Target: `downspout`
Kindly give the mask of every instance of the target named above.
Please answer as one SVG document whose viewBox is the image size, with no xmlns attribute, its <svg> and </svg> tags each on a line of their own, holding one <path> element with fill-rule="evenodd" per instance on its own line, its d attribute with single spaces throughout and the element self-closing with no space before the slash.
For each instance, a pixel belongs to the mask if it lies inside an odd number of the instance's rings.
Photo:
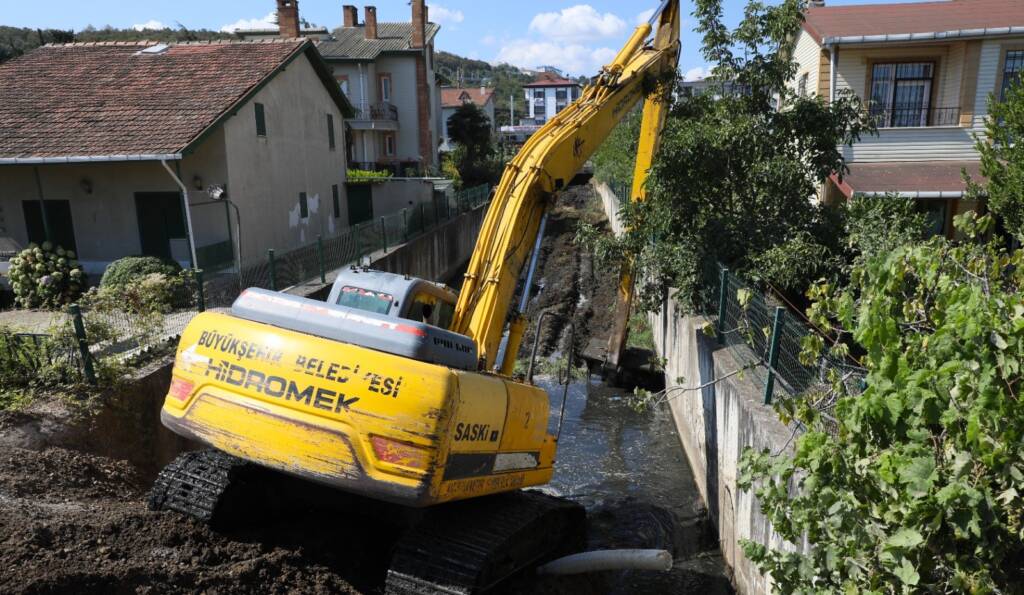
<svg viewBox="0 0 1024 595">
<path fill-rule="evenodd" d="M 166 160 L 160 160 L 161 164 L 179 188 L 182 196 L 183 208 L 186 216 L 187 232 L 191 258 L 192 262 L 192 268 L 198 268 L 198 263 L 194 238 L 191 214 L 189 205 L 188 190 L 180 178 L 180 162 L 176 161 L 176 167 L 177 173 L 169 167 Z"/>
<path fill-rule="evenodd" d="M 831 106 L 836 98 L 837 74 L 837 67 L 839 48 L 838 44 L 829 45 L 830 57 L 830 71 L 829 102 Z"/>
<path fill-rule="evenodd" d="M 40 206 L 41 216 L 44 229 L 44 236 L 47 241 L 55 243 L 55 239 L 53 236 L 49 222 L 49 218 L 46 210 L 46 206 L 41 179 L 38 166 L 33 166 L 33 171 L 38 195 L 38 199 Z"/>
</svg>

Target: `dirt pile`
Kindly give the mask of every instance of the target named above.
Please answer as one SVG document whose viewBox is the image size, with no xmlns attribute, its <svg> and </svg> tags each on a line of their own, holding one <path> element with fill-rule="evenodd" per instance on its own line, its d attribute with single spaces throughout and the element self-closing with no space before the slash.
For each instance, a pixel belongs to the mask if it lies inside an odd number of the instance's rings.
<svg viewBox="0 0 1024 595">
<path fill-rule="evenodd" d="M 343 518 L 323 519 L 302 509 L 279 519 L 256 519 L 247 533 L 219 534 L 181 515 L 149 512 L 145 505 L 146 486 L 128 463 L 57 449 L 39 452 L 14 449 L 0 453 L 0 567 L 5 569 L 0 578 L 0 593 L 46 593 L 101 592 L 105 593 L 228 592 L 280 593 L 297 591 L 357 593 L 383 580 L 381 545 L 370 541 L 355 542 L 346 530 L 361 523 Z"/>
</svg>

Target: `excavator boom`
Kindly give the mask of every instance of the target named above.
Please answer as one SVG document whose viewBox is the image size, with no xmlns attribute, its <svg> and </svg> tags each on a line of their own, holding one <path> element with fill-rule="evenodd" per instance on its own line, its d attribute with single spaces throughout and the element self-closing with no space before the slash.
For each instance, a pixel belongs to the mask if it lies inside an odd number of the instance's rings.
<svg viewBox="0 0 1024 595">
<path fill-rule="evenodd" d="M 642 189 L 663 123 L 666 106 L 663 76 L 676 70 L 679 51 L 679 6 L 677 0 L 666 1 L 654 18 L 658 24 L 653 43 L 645 43 L 652 31 L 652 24 L 641 24 L 617 56 L 583 92 L 581 97 L 559 113 L 531 137 L 506 167 L 485 219 L 465 276 L 451 329 L 475 340 L 484 370 L 494 367 L 519 276 L 534 244 L 544 213 L 551 207 L 555 195 L 567 185 L 619 122 L 640 101 L 646 98 L 644 117 L 644 134 L 638 156 L 634 186 Z M 506 357 L 514 359 L 518 337 L 511 337 Z M 523 326 L 512 324 L 513 332 Z"/>
</svg>

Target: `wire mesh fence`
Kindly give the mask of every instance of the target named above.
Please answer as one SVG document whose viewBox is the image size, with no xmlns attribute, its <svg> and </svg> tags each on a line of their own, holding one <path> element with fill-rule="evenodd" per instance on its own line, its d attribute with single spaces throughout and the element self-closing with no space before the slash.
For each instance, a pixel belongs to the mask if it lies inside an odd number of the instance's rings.
<svg viewBox="0 0 1024 595">
<path fill-rule="evenodd" d="M 727 346 L 741 367 L 747 367 L 764 388 L 764 403 L 769 404 L 779 397 L 806 399 L 820 413 L 826 428 L 834 434 L 836 427 L 834 413 L 835 403 L 842 397 L 859 395 L 863 390 L 866 371 L 850 358 L 839 358 L 827 353 L 814 356 L 804 350 L 805 337 L 821 333 L 811 325 L 798 317 L 758 289 L 719 264 L 717 286 L 719 297 L 717 331 L 720 343 Z"/>
</svg>

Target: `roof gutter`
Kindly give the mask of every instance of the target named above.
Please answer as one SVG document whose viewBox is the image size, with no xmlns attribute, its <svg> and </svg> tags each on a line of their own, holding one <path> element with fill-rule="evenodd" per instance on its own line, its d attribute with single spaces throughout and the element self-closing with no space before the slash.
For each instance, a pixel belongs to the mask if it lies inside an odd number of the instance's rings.
<svg viewBox="0 0 1024 595">
<path fill-rule="evenodd" d="M 827 47 L 839 44 L 847 45 L 854 44 L 864 44 L 883 43 L 940 41 L 956 39 L 995 37 L 1013 35 L 1024 35 L 1024 26 L 1012 26 L 1010 27 L 964 29 L 940 32 L 931 32 L 875 35 L 824 37 L 822 45 Z"/>
<path fill-rule="evenodd" d="M 879 197 L 898 196 L 903 198 L 920 199 L 956 199 L 964 197 L 964 191 L 861 191 L 854 191 L 853 195 L 856 197 Z"/>
<path fill-rule="evenodd" d="M 127 155 L 83 156 L 43 157 L 22 157 L 0 158 L 0 165 L 30 165 L 63 164 L 146 161 L 178 161 L 184 156 L 180 153 L 172 154 L 149 154 Z"/>
</svg>

